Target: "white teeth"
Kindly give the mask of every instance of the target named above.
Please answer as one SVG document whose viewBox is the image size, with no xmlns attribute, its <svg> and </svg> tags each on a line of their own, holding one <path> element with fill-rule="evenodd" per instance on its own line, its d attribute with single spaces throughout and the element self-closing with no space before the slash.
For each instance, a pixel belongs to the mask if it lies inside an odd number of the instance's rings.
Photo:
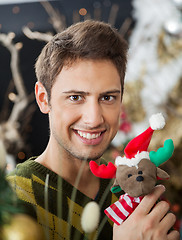
<svg viewBox="0 0 182 240">
<path fill-rule="evenodd" d="M 89 133 L 87 133 L 86 137 L 87 139 L 91 139 L 91 134 Z"/>
<path fill-rule="evenodd" d="M 77 131 L 80 136 L 84 138 L 89 139 L 89 140 L 92 139 L 98 138 L 101 134 L 101 132 L 97 134 L 85 133 L 81 131 Z"/>
<path fill-rule="evenodd" d="M 79 131 L 78 130 L 78 134 L 83 137 L 83 133 Z"/>
</svg>

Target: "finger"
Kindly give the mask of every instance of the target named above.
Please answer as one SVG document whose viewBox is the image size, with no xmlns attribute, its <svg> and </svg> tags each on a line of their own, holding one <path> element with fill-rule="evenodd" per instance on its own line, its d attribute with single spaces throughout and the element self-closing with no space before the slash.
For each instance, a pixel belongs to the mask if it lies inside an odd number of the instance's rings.
<svg viewBox="0 0 182 240">
<path fill-rule="evenodd" d="M 164 192 L 165 191 L 165 187 L 162 185 L 157 185 L 150 194 L 146 195 L 141 202 L 137 208 L 136 207 L 135 213 L 139 212 L 144 214 L 145 215 L 149 213 L 151 209 L 159 198 Z"/>
<path fill-rule="evenodd" d="M 180 235 L 178 231 L 174 230 L 170 232 L 167 237 L 168 240 L 179 240 L 180 239 Z"/>
<path fill-rule="evenodd" d="M 158 222 L 162 220 L 160 219 L 164 219 L 163 218 L 168 212 L 170 208 L 169 204 L 165 201 L 161 201 L 157 203 L 149 214 L 150 217 L 156 220 L 156 222 Z"/>
<path fill-rule="evenodd" d="M 114 223 L 113 225 L 113 229 L 117 229 L 119 226 L 118 225 Z"/>
<path fill-rule="evenodd" d="M 160 228 L 163 229 L 164 232 L 166 232 L 166 235 L 168 231 L 172 228 L 176 221 L 176 217 L 173 213 L 169 213 L 161 220 L 160 224 Z"/>
</svg>

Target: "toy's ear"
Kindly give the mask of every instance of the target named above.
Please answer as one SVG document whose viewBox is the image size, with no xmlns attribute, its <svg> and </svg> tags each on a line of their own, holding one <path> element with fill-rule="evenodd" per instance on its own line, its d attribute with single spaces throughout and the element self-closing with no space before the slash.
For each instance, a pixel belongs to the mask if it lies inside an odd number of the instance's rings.
<svg viewBox="0 0 182 240">
<path fill-rule="evenodd" d="M 157 167 L 157 179 L 160 180 L 165 180 L 170 178 L 170 176 L 163 170 Z"/>
<path fill-rule="evenodd" d="M 119 186 L 116 179 L 115 180 L 111 188 L 111 192 L 113 193 L 117 193 L 121 191 L 122 191 L 121 187 Z"/>
</svg>

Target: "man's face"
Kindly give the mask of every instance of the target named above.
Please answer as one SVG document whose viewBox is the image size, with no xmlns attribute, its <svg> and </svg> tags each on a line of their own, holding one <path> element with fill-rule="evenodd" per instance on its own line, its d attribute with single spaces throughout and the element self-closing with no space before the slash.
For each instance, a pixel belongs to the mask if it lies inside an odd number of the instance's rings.
<svg viewBox="0 0 182 240">
<path fill-rule="evenodd" d="M 64 67 L 57 77 L 52 89 L 51 94 L 49 118 L 50 122 L 50 138 L 57 146 L 63 156 L 72 156 L 79 159 L 85 159 L 92 160 L 100 158 L 115 135 L 118 129 L 121 106 L 121 88 L 120 77 L 115 66 L 113 65 L 111 61 L 101 60 L 94 61 L 88 60 L 81 60 L 75 62 L 72 66 Z"/>
</svg>

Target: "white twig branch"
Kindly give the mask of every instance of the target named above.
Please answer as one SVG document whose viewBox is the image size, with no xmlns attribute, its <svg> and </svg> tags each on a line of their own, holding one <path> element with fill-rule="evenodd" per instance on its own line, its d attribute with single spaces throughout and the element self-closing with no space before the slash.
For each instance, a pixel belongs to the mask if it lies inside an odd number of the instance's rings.
<svg viewBox="0 0 182 240">
<path fill-rule="evenodd" d="M 131 18 L 126 18 L 124 22 L 121 26 L 119 30 L 119 32 L 122 36 L 126 36 L 125 35 L 128 31 L 130 28 L 132 22 Z"/>
<path fill-rule="evenodd" d="M 72 14 L 73 20 L 72 18 L 73 23 L 76 23 L 80 21 L 80 16 L 78 12 L 79 11 L 73 10 L 73 16 Z"/>
<path fill-rule="evenodd" d="M 3 169 L 4 170 L 6 166 L 6 151 L 4 143 L 2 139 L 1 127 L 0 129 L 0 169 Z"/>
<path fill-rule="evenodd" d="M 47 42 L 51 40 L 53 36 L 51 33 L 45 33 L 35 32 L 37 31 L 33 32 L 27 27 L 23 27 L 22 32 L 23 30 L 23 32 L 29 39 L 33 39 L 41 41 L 43 41 Z"/>
<path fill-rule="evenodd" d="M 58 12 L 60 11 L 55 10 L 52 6 L 48 1 L 44 2 L 41 2 L 42 5 L 48 14 L 50 18 L 50 21 L 52 25 L 57 33 L 63 31 L 65 29 L 66 25 L 65 20 L 65 16 L 62 15 Z"/>
<path fill-rule="evenodd" d="M 47 1 L 45 2 L 41 2 L 41 3 L 45 10 L 48 14 L 50 18 L 50 22 L 53 27 L 54 28 L 56 32 L 60 32 L 64 30 L 66 26 L 65 21 L 65 17 L 62 15 L 52 7 L 52 5 Z M 35 31 L 33 33 L 30 28 L 26 26 L 27 27 L 23 27 L 22 31 L 29 39 L 33 39 L 41 41 L 43 41 L 47 42 L 51 40 L 53 36 L 51 33 L 43 33 Z"/>
<path fill-rule="evenodd" d="M 109 18 L 108 19 L 108 23 L 110 23 L 113 27 L 115 24 L 117 15 L 119 8 L 120 7 L 116 4 L 113 4 L 111 8 Z"/>
<path fill-rule="evenodd" d="M 10 65 L 13 79 L 17 92 L 17 96 L 11 113 L 9 117 L 8 121 L 14 123 L 18 120 L 20 115 L 24 109 L 25 109 L 28 104 L 28 99 L 25 87 L 24 86 L 23 79 L 20 72 L 19 67 L 19 51 L 16 44 L 13 43 L 14 34 L 10 33 L 6 34 L 1 33 L 0 36 L 0 41 L 10 52 L 11 56 L 11 60 Z"/>
<path fill-rule="evenodd" d="M 15 84 L 19 97 L 21 98 L 26 96 L 26 91 L 24 86 L 22 77 L 20 73 L 18 65 L 19 63 L 18 48 L 17 50 L 15 43 L 14 45 L 12 41 L 14 37 L 14 35 L 13 33 L 5 34 L 1 33 L 0 36 L 0 42 L 10 51 L 11 57 L 11 61 L 10 65 L 11 67 L 13 80 Z"/>
<path fill-rule="evenodd" d="M 101 19 L 101 8 L 94 8 L 94 19 L 100 21 Z"/>
</svg>

